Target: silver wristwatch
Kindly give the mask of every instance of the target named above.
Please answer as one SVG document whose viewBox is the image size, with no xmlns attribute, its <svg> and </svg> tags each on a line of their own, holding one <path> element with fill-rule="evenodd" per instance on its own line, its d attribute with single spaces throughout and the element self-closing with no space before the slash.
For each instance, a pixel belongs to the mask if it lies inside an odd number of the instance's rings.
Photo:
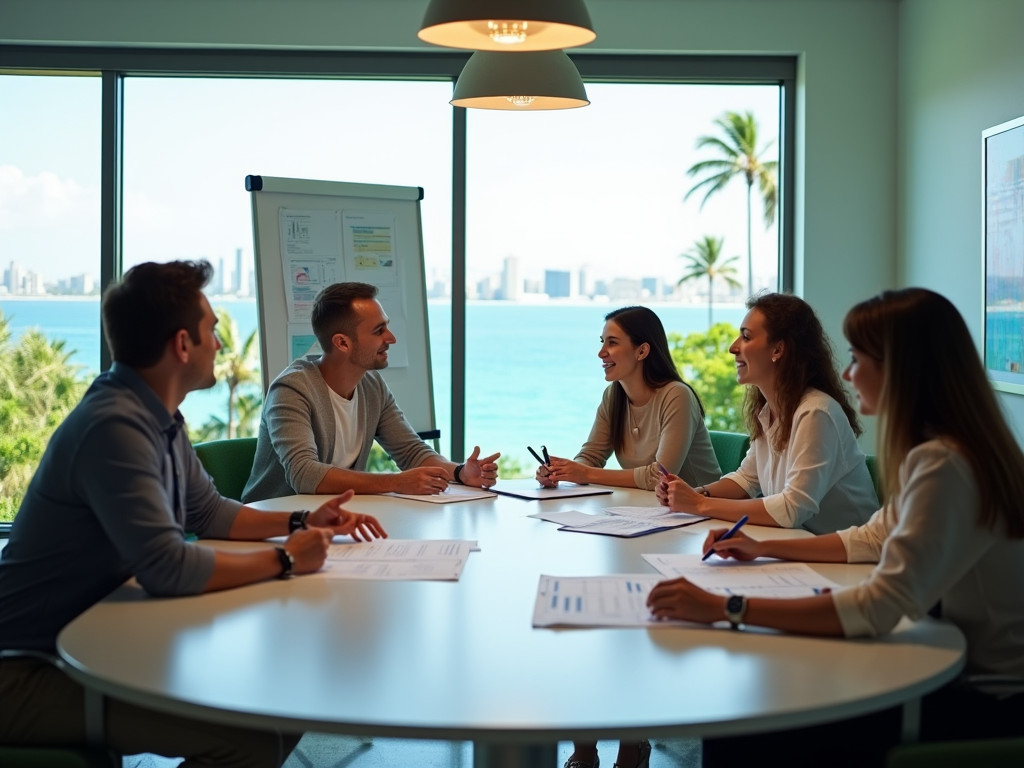
<svg viewBox="0 0 1024 768">
<path fill-rule="evenodd" d="M 725 608 L 725 614 L 733 629 L 737 629 L 743 624 L 746 611 L 748 606 L 746 597 L 741 595 L 733 595 L 728 598 Z"/>
</svg>

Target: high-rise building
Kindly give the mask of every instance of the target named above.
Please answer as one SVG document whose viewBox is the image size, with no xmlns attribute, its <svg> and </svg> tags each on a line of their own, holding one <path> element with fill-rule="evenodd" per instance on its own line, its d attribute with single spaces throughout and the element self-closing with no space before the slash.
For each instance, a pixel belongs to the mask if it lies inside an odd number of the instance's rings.
<svg viewBox="0 0 1024 768">
<path fill-rule="evenodd" d="M 226 293 L 227 286 L 227 282 L 225 270 L 225 260 L 221 257 L 219 260 L 214 287 L 215 294 L 222 295 Z"/>
<path fill-rule="evenodd" d="M 495 294 L 499 289 L 497 276 L 491 275 L 477 282 L 477 293 L 479 299 L 490 300 L 495 298 Z"/>
<path fill-rule="evenodd" d="M 242 251 L 241 247 L 236 249 L 235 269 L 232 286 L 232 293 L 239 294 L 245 284 L 243 281 L 243 270 Z"/>
<path fill-rule="evenodd" d="M 590 297 L 594 295 L 594 273 L 592 267 L 588 265 L 584 265 L 579 269 L 578 276 L 578 292 L 580 296 Z"/>
<path fill-rule="evenodd" d="M 522 281 L 519 275 L 519 261 L 517 257 L 513 256 L 507 256 L 504 260 L 504 266 L 502 274 L 501 291 L 501 298 L 510 301 L 519 301 L 522 286 Z"/>
<path fill-rule="evenodd" d="M 625 278 L 615 278 L 612 281 L 608 291 L 609 295 L 612 300 L 633 300 L 641 298 L 643 289 L 640 280 L 636 280 Z"/>
<path fill-rule="evenodd" d="M 87 295 L 92 293 L 94 289 L 94 282 L 92 276 L 86 272 L 82 274 L 71 276 L 68 282 L 68 287 L 69 293 L 77 295 Z"/>
<path fill-rule="evenodd" d="M 641 285 L 644 295 L 656 300 L 661 300 L 663 293 L 663 280 L 659 277 L 646 277 L 641 279 Z"/>
<path fill-rule="evenodd" d="M 13 260 L 7 273 L 7 282 L 8 292 L 13 295 L 17 295 L 23 293 L 23 274 L 22 269 L 18 263 Z"/>
<path fill-rule="evenodd" d="M 30 295 L 40 295 L 45 294 L 42 275 L 33 271 L 28 271 L 25 276 L 24 281 L 24 293 Z"/>
<path fill-rule="evenodd" d="M 552 298 L 566 298 L 570 296 L 571 292 L 571 273 L 567 271 L 545 270 L 545 293 Z"/>
</svg>

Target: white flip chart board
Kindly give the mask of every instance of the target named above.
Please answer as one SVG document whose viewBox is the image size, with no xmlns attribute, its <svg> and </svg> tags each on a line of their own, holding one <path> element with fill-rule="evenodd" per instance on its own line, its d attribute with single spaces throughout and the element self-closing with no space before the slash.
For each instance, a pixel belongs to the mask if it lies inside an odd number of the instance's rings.
<svg viewBox="0 0 1024 768">
<path fill-rule="evenodd" d="M 247 175 L 246 188 L 251 197 L 263 388 L 265 394 L 272 380 L 295 359 L 320 354 L 308 317 L 314 297 L 323 287 L 334 282 L 357 281 L 375 285 L 398 342 L 389 350 L 390 366 L 381 373 L 413 428 L 426 439 L 437 438 L 434 413 L 420 207 L 422 188 L 283 178 Z"/>
</svg>

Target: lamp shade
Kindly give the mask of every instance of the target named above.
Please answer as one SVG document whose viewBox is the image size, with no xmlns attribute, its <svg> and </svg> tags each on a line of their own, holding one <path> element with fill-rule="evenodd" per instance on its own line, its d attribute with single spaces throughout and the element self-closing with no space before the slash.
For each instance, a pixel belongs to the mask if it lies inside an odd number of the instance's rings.
<svg viewBox="0 0 1024 768">
<path fill-rule="evenodd" d="M 545 51 L 521 53 L 478 51 L 470 57 L 456 83 L 451 104 L 458 107 L 520 111 L 567 109 L 587 106 L 589 102 L 582 80 L 574 64 L 563 51 Z"/>
<path fill-rule="evenodd" d="M 430 0 L 418 37 L 425 42 L 440 46 L 483 51 L 542 51 L 578 47 L 592 42 L 596 37 L 588 11 L 583 0 Z"/>
</svg>

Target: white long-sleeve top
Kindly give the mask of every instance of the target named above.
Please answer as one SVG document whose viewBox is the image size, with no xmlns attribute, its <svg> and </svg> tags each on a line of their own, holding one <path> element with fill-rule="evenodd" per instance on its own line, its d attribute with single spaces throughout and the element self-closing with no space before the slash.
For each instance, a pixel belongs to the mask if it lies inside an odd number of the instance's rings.
<svg viewBox="0 0 1024 768">
<path fill-rule="evenodd" d="M 914 620 L 923 617 L 937 601 L 942 600 L 942 615 L 963 630 L 968 642 L 968 667 L 971 671 L 1024 675 L 1024 540 L 1012 540 L 977 524 L 979 499 L 975 479 L 967 459 L 953 446 L 941 440 L 929 440 L 910 451 L 900 467 L 901 492 L 863 525 L 838 532 L 847 552 L 848 562 L 878 562 L 870 577 L 859 585 L 833 592 L 833 601 L 846 636 L 872 636 L 890 631 L 904 615 Z"/>
<path fill-rule="evenodd" d="M 770 409 L 765 404 L 758 416 L 763 429 L 761 436 L 753 441 L 738 470 L 723 477 L 736 483 L 752 498 L 762 495 L 766 511 L 783 528 L 801 527 L 817 534 L 833 532 L 849 526 L 863 524 L 878 507 L 878 500 L 861 450 L 844 411 L 838 402 L 819 390 L 809 388 L 794 413 L 789 441 L 783 451 L 776 451 L 772 445 L 780 422 L 770 423 Z"/>
</svg>

